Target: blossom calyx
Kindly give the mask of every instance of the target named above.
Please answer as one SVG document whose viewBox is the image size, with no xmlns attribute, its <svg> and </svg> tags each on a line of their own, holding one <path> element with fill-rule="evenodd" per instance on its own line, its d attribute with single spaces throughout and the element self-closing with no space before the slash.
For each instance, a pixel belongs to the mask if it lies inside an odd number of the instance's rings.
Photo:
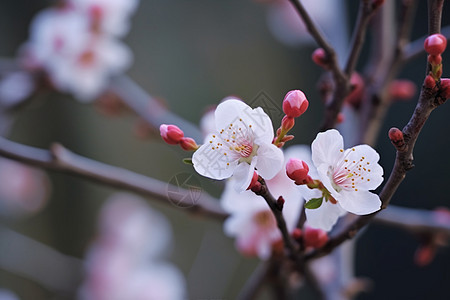
<svg viewBox="0 0 450 300">
<path fill-rule="evenodd" d="M 187 137 L 182 137 L 180 141 L 180 146 L 181 146 L 183 150 L 188 151 L 194 151 L 198 149 L 199 147 L 196 143 L 194 139 Z"/>
<path fill-rule="evenodd" d="M 438 55 L 443 53 L 445 49 L 447 44 L 447 40 L 446 37 L 441 34 L 434 34 L 427 37 L 424 43 L 424 47 L 426 52 L 431 55 Z"/>
<path fill-rule="evenodd" d="M 302 160 L 290 158 L 286 165 L 286 172 L 287 176 L 295 182 L 295 184 L 300 185 L 308 183 L 310 179 L 308 175 L 309 169 L 309 167 L 306 162 L 302 161 Z"/>
<path fill-rule="evenodd" d="M 281 128 L 282 132 L 287 132 L 293 128 L 295 124 L 295 119 L 286 115 L 286 116 L 283 117 L 281 125 L 282 125 Z"/>
<path fill-rule="evenodd" d="M 285 97 L 283 101 L 283 110 L 285 114 L 289 117 L 294 118 L 298 117 L 304 113 L 307 110 L 309 103 L 304 93 L 299 90 L 293 90 L 289 92 L 288 92 Z"/>
<path fill-rule="evenodd" d="M 447 99 L 449 99 L 450 97 L 450 78 L 441 78 L 441 85 L 440 83 L 441 89 L 441 94 L 442 98 Z"/>
<path fill-rule="evenodd" d="M 160 132 L 161 136 L 166 143 L 174 145 L 180 143 L 182 138 L 184 137 L 184 133 L 180 128 L 175 125 L 170 125 L 162 124 L 160 127 Z"/>
</svg>

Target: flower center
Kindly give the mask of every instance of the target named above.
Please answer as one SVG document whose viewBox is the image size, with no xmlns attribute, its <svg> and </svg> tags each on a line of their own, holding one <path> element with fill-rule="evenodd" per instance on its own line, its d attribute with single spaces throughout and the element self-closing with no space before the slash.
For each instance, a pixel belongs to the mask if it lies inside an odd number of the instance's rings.
<svg viewBox="0 0 450 300">
<path fill-rule="evenodd" d="M 257 213 L 253 216 L 253 219 L 257 225 L 261 227 L 268 228 L 275 226 L 275 222 L 274 217 L 271 211 L 267 210 L 264 210 Z"/>
<path fill-rule="evenodd" d="M 359 157 L 359 159 L 355 159 L 355 148 L 352 148 L 345 151 L 344 155 L 341 161 L 338 162 L 335 168 L 330 166 L 327 173 L 331 180 L 334 189 L 339 192 L 343 189 L 347 190 L 351 190 L 358 191 L 358 185 L 365 181 L 370 181 L 369 174 L 371 171 L 370 166 L 370 162 L 368 162 L 364 156 Z M 344 149 L 339 151 L 344 152 Z"/>
</svg>

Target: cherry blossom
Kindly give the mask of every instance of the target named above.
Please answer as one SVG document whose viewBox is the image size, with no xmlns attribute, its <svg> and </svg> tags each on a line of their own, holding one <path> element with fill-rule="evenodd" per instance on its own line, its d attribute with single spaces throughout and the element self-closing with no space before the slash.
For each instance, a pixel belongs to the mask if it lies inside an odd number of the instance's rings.
<svg viewBox="0 0 450 300">
<path fill-rule="evenodd" d="M 230 213 L 230 217 L 224 222 L 224 231 L 228 236 L 236 238 L 236 248 L 245 255 L 255 255 L 264 260 L 269 258 L 272 252 L 272 248 L 275 243 L 281 240 L 281 235 L 274 217 L 266 202 L 259 196 L 250 191 L 245 191 L 238 194 L 232 186 L 235 178 L 231 178 L 227 183 L 221 198 L 221 205 L 226 211 Z M 288 178 L 283 168 L 274 178 L 265 181 L 272 195 L 276 198 L 282 195 L 285 200 L 283 211 L 283 215 L 285 219 L 288 231 L 292 232 L 296 225 L 300 214 L 303 201 L 299 187 L 295 185 L 293 181 Z M 291 157 L 296 157 L 300 148 L 297 146 L 291 146 L 285 152 L 286 161 Z"/>
<path fill-rule="evenodd" d="M 283 152 L 271 143 L 274 137 L 272 122 L 265 112 L 260 107 L 253 109 L 241 101 L 234 99 L 230 99 L 219 104 L 215 112 L 215 127 L 216 132 L 207 136 L 204 143 L 194 154 L 192 159 L 195 170 L 202 175 L 214 179 L 220 180 L 234 176 L 235 190 L 244 191 L 249 186 L 255 167 L 264 179 L 270 179 L 274 177 L 283 166 Z"/>
<path fill-rule="evenodd" d="M 326 190 L 317 189 L 313 190 L 314 195 L 308 195 L 314 199 L 323 198 L 322 205 L 316 209 L 307 209 L 308 222 L 311 226 L 315 226 L 328 231 L 342 213 L 342 209 L 348 212 L 360 215 L 369 214 L 379 210 L 381 206 L 381 202 L 379 196 L 369 191 L 377 188 L 383 182 L 383 168 L 378 164 L 379 156 L 374 149 L 367 145 L 361 145 L 350 148 L 346 150 L 343 149 L 343 138 L 337 130 L 332 129 L 323 133 L 319 133 L 312 144 L 312 159 L 317 171 L 317 175 Z M 310 175 L 313 179 L 316 178 L 312 173 L 314 170 L 310 166 Z"/>
<path fill-rule="evenodd" d="M 92 29 L 91 21 L 89 15 L 69 5 L 62 7 L 46 9 L 37 15 L 31 24 L 29 41 L 25 44 L 22 53 L 26 56 L 22 59 L 29 65 L 45 70 L 54 86 L 60 91 L 72 93 L 80 100 L 85 101 L 92 100 L 105 90 L 111 76 L 121 73 L 131 65 L 132 57 L 130 49 L 111 35 L 102 34 Z"/>
</svg>

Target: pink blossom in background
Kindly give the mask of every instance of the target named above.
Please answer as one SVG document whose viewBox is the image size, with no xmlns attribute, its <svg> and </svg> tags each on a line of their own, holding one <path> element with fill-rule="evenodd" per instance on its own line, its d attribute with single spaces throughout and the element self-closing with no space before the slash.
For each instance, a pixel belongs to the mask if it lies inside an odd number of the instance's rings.
<svg viewBox="0 0 450 300">
<path fill-rule="evenodd" d="M 31 95 L 34 90 L 35 86 L 32 76 L 27 72 L 21 71 L 17 71 L 8 74 L 0 79 L 0 103 L 6 107 L 10 107 L 16 105 Z"/>
<path fill-rule="evenodd" d="M 101 32 L 121 36 L 125 35 L 129 31 L 130 27 L 129 19 L 136 10 L 139 2 L 138 0 L 67 0 L 71 5 L 82 13 L 90 18 L 92 22 L 97 23 L 98 28 Z"/>
<path fill-rule="evenodd" d="M 22 48 L 22 61 L 25 67 L 33 69 L 42 69 L 46 72 L 55 88 L 63 92 L 72 93 L 79 101 L 92 101 L 102 93 L 107 87 L 111 76 L 120 74 L 130 67 L 132 60 L 132 54 L 129 48 L 117 39 L 119 33 L 123 34 L 128 31 L 128 19 L 139 1 L 111 1 L 89 0 L 74 0 L 63 6 L 44 10 L 37 15 L 31 24 L 29 41 Z M 111 30 L 98 30 L 92 18 L 96 16 L 101 25 Z M 97 15 L 91 15 L 97 11 Z"/>
<path fill-rule="evenodd" d="M 98 235 L 89 249 L 86 262 L 86 278 L 79 292 L 80 298 L 87 300 L 145 300 L 184 299 L 185 293 L 185 281 L 179 270 L 171 264 L 161 259 L 171 240 L 171 230 L 168 221 L 159 213 L 151 209 L 140 197 L 123 193 L 118 193 L 107 200 L 100 214 Z"/>
<path fill-rule="evenodd" d="M 47 203 L 50 192 L 50 184 L 45 172 L 27 166 L 4 158 L 0 158 L 0 213 L 9 216 L 18 216 L 34 214 L 43 209 Z"/>
</svg>

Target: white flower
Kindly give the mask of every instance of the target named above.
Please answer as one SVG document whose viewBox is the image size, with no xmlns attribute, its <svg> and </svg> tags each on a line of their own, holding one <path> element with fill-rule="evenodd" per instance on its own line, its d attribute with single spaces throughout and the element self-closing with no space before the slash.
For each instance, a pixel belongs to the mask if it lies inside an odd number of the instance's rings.
<svg viewBox="0 0 450 300">
<path fill-rule="evenodd" d="M 181 273 L 175 266 L 162 260 L 160 256 L 165 252 L 171 237 L 171 232 L 168 221 L 159 213 L 150 209 L 142 198 L 124 193 L 114 195 L 106 204 L 100 213 L 99 233 L 95 241 L 89 250 L 86 263 L 87 270 L 85 280 L 79 291 L 79 298 L 85 300 L 126 300 L 130 299 L 157 300 L 185 299 L 185 281 Z"/>
<path fill-rule="evenodd" d="M 308 223 L 312 226 L 318 227 L 328 231 L 342 213 L 341 207 L 345 211 L 360 215 L 369 214 L 379 210 L 381 206 L 381 201 L 377 195 L 369 191 L 377 188 L 383 182 L 383 168 L 378 164 L 379 156 L 374 149 L 367 145 L 361 145 L 350 148 L 346 150 L 343 149 L 343 139 L 339 132 L 333 129 L 319 134 L 312 144 L 312 159 L 317 171 L 318 177 L 332 197 L 334 199 L 324 199 L 321 206 L 316 209 L 307 209 Z M 315 189 L 316 198 L 321 197 Z M 337 203 L 333 203 L 335 199 Z"/>
<path fill-rule="evenodd" d="M 56 88 L 64 92 L 72 93 L 80 100 L 85 101 L 92 100 L 100 94 L 107 86 L 110 76 L 123 72 L 131 63 L 131 51 L 119 41 L 109 36 L 97 34 L 91 30 L 89 18 L 85 15 L 70 8 L 48 9 L 40 13 L 32 22 L 30 39 L 25 46 L 25 52 L 29 61 L 45 70 Z"/>
<path fill-rule="evenodd" d="M 232 185 L 235 179 L 231 178 L 227 183 L 221 198 L 221 205 L 230 215 L 224 223 L 224 230 L 227 235 L 236 238 L 236 246 L 239 251 L 248 255 L 255 255 L 264 260 L 269 258 L 272 252 L 273 244 L 281 240 L 281 235 L 274 216 L 264 199 L 250 191 L 245 191 L 241 193 L 236 192 Z M 270 191 L 275 198 L 282 196 L 285 200 L 283 211 L 283 215 L 285 219 L 288 231 L 292 232 L 296 225 L 300 214 L 303 201 L 300 190 L 287 176 L 284 167 L 274 178 L 265 181 Z M 296 146 L 288 148 L 285 153 L 286 159 L 297 156 L 299 148 Z"/>
<path fill-rule="evenodd" d="M 91 18 L 93 22 L 97 23 L 98 29 L 102 32 L 119 36 L 122 36 L 128 32 L 130 27 L 129 20 L 130 16 L 134 13 L 138 5 L 139 0 L 68 0 L 78 10 L 85 15 Z"/>
<path fill-rule="evenodd" d="M 0 101 L 4 106 L 9 107 L 16 105 L 31 95 L 35 88 L 35 85 L 32 77 L 30 73 L 22 71 L 16 71 L 7 75 L 0 80 Z"/>
<path fill-rule="evenodd" d="M 202 175 L 214 179 L 220 180 L 233 176 L 235 180 L 235 187 L 237 191 L 244 191 L 249 186 L 255 167 L 260 175 L 266 179 L 270 179 L 274 177 L 283 166 L 283 154 L 281 150 L 272 144 L 274 136 L 272 124 L 271 120 L 260 107 L 253 109 L 240 100 L 226 100 L 218 106 L 215 112 L 215 116 L 216 134 L 211 134 L 205 139 L 205 143 L 195 152 L 192 158 L 195 170 Z"/>
</svg>

